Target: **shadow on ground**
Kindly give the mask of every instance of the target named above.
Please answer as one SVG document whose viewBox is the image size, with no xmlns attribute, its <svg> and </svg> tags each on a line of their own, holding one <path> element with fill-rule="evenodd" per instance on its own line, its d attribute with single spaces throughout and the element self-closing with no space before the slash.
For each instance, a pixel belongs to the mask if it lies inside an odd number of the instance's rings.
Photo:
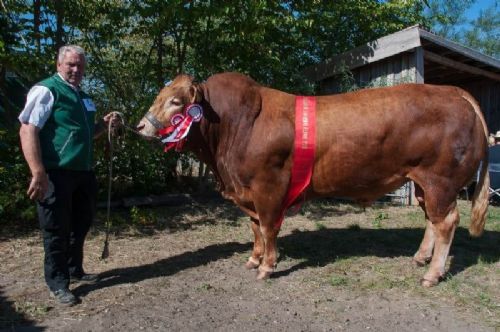
<svg viewBox="0 0 500 332">
<path fill-rule="evenodd" d="M 0 285 L 0 332 L 15 331 L 29 332 L 44 331 L 45 329 L 40 327 L 32 326 L 36 323 L 18 310 L 13 302 L 8 300 L 3 294 L 2 288 Z"/>
<path fill-rule="evenodd" d="M 279 252 L 284 256 L 300 260 L 299 263 L 285 270 L 281 270 L 274 274 L 272 278 L 279 278 L 290 274 L 295 271 L 309 267 L 323 266 L 339 259 L 360 256 L 393 257 L 407 256 L 409 260 L 417 249 L 423 236 L 423 229 L 406 228 L 402 229 L 362 229 L 354 227 L 347 229 L 323 229 L 315 231 L 296 231 L 291 234 L 278 238 Z M 186 269 L 204 265 L 217 260 L 230 257 L 235 253 L 241 253 L 251 250 L 253 243 L 243 243 L 232 242 L 228 243 L 212 245 L 193 251 L 186 252 L 179 255 L 159 260 L 151 264 L 109 270 L 101 274 L 102 281 L 94 285 L 83 285 L 74 290 L 79 295 L 84 295 L 95 290 L 122 284 L 139 282 L 143 280 L 173 275 Z M 450 254 L 454 257 L 449 273 L 456 274 L 481 260 L 483 262 L 493 262 L 498 261 L 500 254 L 497 249 L 499 244 L 500 236 L 499 232 L 486 231 L 482 238 L 474 239 L 469 237 L 467 230 L 460 228 L 456 231 L 455 240 Z"/>
</svg>

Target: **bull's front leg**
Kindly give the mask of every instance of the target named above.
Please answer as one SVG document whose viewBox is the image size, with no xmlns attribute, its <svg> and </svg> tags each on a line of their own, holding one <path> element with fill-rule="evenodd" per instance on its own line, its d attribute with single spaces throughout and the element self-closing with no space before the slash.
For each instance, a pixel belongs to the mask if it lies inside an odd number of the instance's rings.
<svg viewBox="0 0 500 332">
<path fill-rule="evenodd" d="M 254 234 L 254 243 L 252 253 L 245 265 L 246 269 L 254 269 L 259 267 L 265 251 L 264 240 L 262 234 L 260 230 L 259 220 L 255 219 L 256 218 L 251 218 L 252 224 L 251 222 L 251 227 Z"/>
<path fill-rule="evenodd" d="M 278 252 L 277 251 L 277 236 L 279 232 L 279 228 L 274 227 L 274 222 L 269 222 L 265 223 L 262 219 L 260 225 L 260 230 L 262 234 L 264 241 L 264 255 L 262 259 L 261 263 L 258 269 L 257 279 L 260 280 L 268 279 L 275 270 L 277 263 Z"/>
<path fill-rule="evenodd" d="M 254 233 L 261 235 L 264 252 L 258 268 L 257 279 L 261 280 L 269 278 L 276 268 L 278 255 L 277 250 L 277 238 L 280 228 L 276 227 L 276 223 L 282 213 L 281 209 L 288 187 L 290 174 L 284 172 L 279 167 L 275 173 L 266 168 L 262 168 L 265 169 L 254 180 L 252 187 L 253 194 L 252 200 L 259 219 L 259 228 L 254 228 Z M 252 227 L 256 227 L 255 223 Z"/>
</svg>

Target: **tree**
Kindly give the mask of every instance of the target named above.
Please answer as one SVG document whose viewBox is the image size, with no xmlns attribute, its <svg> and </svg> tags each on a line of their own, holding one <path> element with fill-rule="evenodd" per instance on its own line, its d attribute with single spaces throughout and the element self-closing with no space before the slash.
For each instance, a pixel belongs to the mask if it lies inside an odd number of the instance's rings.
<svg viewBox="0 0 500 332">
<path fill-rule="evenodd" d="M 498 59 L 500 58 L 500 18 L 499 5 L 498 2 L 492 5 L 489 9 L 480 12 L 478 18 L 471 22 L 472 29 L 464 32 L 462 39 L 465 44 L 479 51 Z"/>
<path fill-rule="evenodd" d="M 261 83 L 294 93 L 312 93 L 312 86 L 303 79 L 301 72 L 303 68 L 363 43 L 421 21 L 423 3 L 419 0 L 346 0 L 332 1 L 302 0 L 290 1 L 262 0 L 235 2 L 208 0 L 185 1 L 181 0 L 75 0 L 71 1 L 25 0 L 0 0 L 4 8 L 0 8 L 1 37 L 0 44 L 1 68 L 7 68 L 26 80 L 28 86 L 54 72 L 57 49 L 64 43 L 81 44 L 88 53 L 87 75 L 83 85 L 92 95 L 100 112 L 116 110 L 123 113 L 130 124 L 136 123 L 150 105 L 165 81 L 184 71 L 202 81 L 216 72 L 236 71 L 248 74 Z M 115 163 L 118 186 L 124 195 L 131 192 L 138 194 L 166 190 L 174 173 L 178 154 L 162 154 L 161 149 L 150 149 L 147 143 L 128 136 L 120 143 L 122 147 Z M 8 151 L 4 160 L 12 165 L 25 165 L 14 150 L 18 132 L 15 126 L 9 129 Z M 97 150 L 97 172 L 102 181 L 107 175 L 105 154 L 102 148 Z M 12 180 L 17 182 L 28 174 L 21 171 L 12 175 Z M 9 192 L 7 183 L 0 185 L 0 192 Z M 8 207 L 13 211 L 19 210 L 20 202 Z M 24 197 L 24 184 L 19 189 L 19 197 Z M 0 215 L 2 203 L 0 197 Z"/>
<path fill-rule="evenodd" d="M 473 20 L 469 20 L 465 15 L 466 11 L 478 0 L 428 0 L 429 5 L 425 12 L 425 17 L 424 24 L 427 28 L 437 34 L 496 58 L 500 58 L 500 19 L 499 4 L 496 0 L 489 9 L 480 12 L 477 18 Z"/>
</svg>

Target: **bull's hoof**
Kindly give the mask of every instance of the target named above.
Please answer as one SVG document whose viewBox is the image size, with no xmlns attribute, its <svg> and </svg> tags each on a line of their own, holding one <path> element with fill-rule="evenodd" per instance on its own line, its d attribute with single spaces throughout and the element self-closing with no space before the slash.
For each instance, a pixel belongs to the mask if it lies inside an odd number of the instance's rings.
<svg viewBox="0 0 500 332">
<path fill-rule="evenodd" d="M 260 261 L 252 257 L 249 257 L 248 261 L 245 264 L 245 268 L 249 270 L 255 269 L 260 266 Z"/>
<path fill-rule="evenodd" d="M 421 267 L 425 266 L 431 261 L 431 257 L 427 258 L 419 258 L 413 257 L 412 262 L 414 266 Z"/>
<path fill-rule="evenodd" d="M 270 278 L 271 274 L 271 272 L 262 271 L 258 271 L 256 279 L 259 280 L 266 280 Z"/>
<path fill-rule="evenodd" d="M 422 286 L 428 288 L 436 286 L 439 282 L 439 278 L 437 279 L 432 279 L 422 278 L 420 282 Z"/>
<path fill-rule="evenodd" d="M 273 271 L 273 269 L 265 267 L 261 265 L 258 270 L 257 276 L 256 279 L 259 280 L 264 280 L 269 279 Z"/>
</svg>

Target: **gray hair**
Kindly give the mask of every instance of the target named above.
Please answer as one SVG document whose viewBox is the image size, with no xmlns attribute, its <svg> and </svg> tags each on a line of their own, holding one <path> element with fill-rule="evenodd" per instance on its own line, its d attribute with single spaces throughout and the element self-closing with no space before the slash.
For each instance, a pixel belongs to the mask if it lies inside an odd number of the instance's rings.
<svg viewBox="0 0 500 332">
<path fill-rule="evenodd" d="M 61 47 L 60 46 L 58 53 L 58 57 L 57 59 L 59 63 L 63 61 L 66 53 L 69 52 L 74 52 L 84 57 L 85 60 L 86 56 L 85 58 L 85 52 L 83 48 L 77 45 L 66 45 Z"/>
</svg>

